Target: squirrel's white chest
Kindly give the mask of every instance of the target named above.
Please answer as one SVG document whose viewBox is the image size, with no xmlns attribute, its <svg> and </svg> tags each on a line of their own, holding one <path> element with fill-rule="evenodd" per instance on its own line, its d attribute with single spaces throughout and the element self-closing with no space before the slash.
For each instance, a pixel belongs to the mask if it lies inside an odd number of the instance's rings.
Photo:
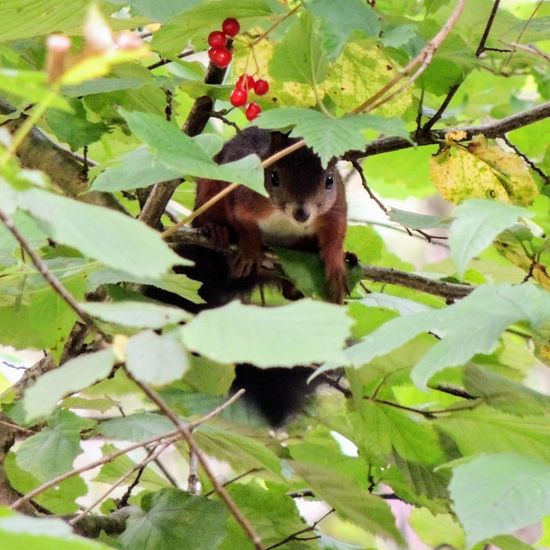
<svg viewBox="0 0 550 550">
<path fill-rule="evenodd" d="M 263 243 L 268 245 L 283 246 L 292 246 L 304 238 L 314 235 L 314 228 L 313 223 L 303 224 L 299 224 L 291 219 L 282 210 L 277 210 L 259 221 L 259 226 L 262 236 Z"/>
</svg>

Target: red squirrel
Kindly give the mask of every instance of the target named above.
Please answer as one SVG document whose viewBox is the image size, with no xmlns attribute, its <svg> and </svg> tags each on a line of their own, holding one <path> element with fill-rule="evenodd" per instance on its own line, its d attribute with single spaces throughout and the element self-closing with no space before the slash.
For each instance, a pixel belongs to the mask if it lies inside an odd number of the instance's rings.
<svg viewBox="0 0 550 550">
<path fill-rule="evenodd" d="M 268 198 L 244 186 L 240 186 L 194 220 L 193 225 L 206 230 L 220 246 L 226 246 L 230 242 L 238 242 L 238 251 L 230 266 L 231 276 L 236 279 L 248 276 L 257 269 L 263 244 L 315 251 L 319 251 L 324 262 L 329 300 L 335 303 L 342 303 L 346 290 L 346 282 L 343 245 L 346 229 L 347 208 L 344 185 L 333 161 L 324 169 L 319 158 L 310 148 L 302 147 L 265 169 L 265 186 Z M 251 154 L 256 154 L 263 160 L 296 141 L 279 132 L 272 132 L 254 127 L 249 127 L 227 142 L 214 159 L 220 164 L 237 160 Z M 229 184 L 214 180 L 197 179 L 196 209 Z"/>
</svg>

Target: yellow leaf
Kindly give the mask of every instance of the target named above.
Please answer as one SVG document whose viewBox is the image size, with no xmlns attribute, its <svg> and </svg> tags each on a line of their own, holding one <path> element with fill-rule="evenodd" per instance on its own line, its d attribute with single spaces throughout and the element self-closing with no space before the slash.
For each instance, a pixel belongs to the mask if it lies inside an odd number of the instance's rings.
<svg viewBox="0 0 550 550">
<path fill-rule="evenodd" d="M 509 203 L 510 201 L 504 187 L 488 165 L 461 147 L 450 147 L 430 159 L 430 177 L 443 197 L 451 202 L 457 204 L 469 198 L 477 198 L 494 199 Z"/>
<path fill-rule="evenodd" d="M 319 88 L 344 112 L 349 112 L 358 106 L 375 93 L 396 75 L 396 69 L 384 56 L 382 51 L 374 42 L 367 40 L 348 42 L 341 54 L 329 68 L 327 76 Z M 397 116 L 401 114 L 411 105 L 412 95 L 409 89 L 402 92 L 376 110 L 376 114 L 384 116 Z"/>
<path fill-rule="evenodd" d="M 511 150 L 506 150 L 499 145 L 496 141 L 488 140 L 483 135 L 479 135 L 474 137 L 468 148 L 470 152 L 490 167 L 505 189 L 512 203 L 522 206 L 527 206 L 531 204 L 539 193 L 538 187 L 529 170 L 528 166 L 523 159 Z"/>
</svg>

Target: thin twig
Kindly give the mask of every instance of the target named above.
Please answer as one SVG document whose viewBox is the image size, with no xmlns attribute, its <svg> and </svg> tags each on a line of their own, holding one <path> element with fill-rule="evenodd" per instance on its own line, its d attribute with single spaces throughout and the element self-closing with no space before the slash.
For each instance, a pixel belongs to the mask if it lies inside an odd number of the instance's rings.
<svg viewBox="0 0 550 550">
<path fill-rule="evenodd" d="M 516 42 L 514 42 L 510 45 L 517 50 L 523 51 L 542 58 L 550 63 L 550 54 L 543 51 L 539 48 L 532 44 L 519 44 Z M 509 49 L 506 51 L 510 51 Z"/>
<path fill-rule="evenodd" d="M 20 426 L 17 425 L 7 421 L 0 419 L 0 425 L 7 427 L 14 431 L 18 431 L 24 433 L 28 435 L 34 435 L 35 433 L 33 430 Z"/>
<path fill-rule="evenodd" d="M 226 409 L 230 406 L 236 401 L 245 393 L 245 389 L 243 387 L 221 404 L 217 407 L 199 419 L 189 424 L 190 428 L 194 429 L 204 423 L 217 416 Z"/>
<path fill-rule="evenodd" d="M 160 235 L 165 239 L 170 236 L 181 227 L 190 223 L 196 218 L 236 189 L 241 184 L 237 183 L 232 183 L 223 189 L 203 204 L 184 219 L 169 228 Z M 262 167 L 267 168 L 282 158 L 295 151 L 303 147 L 305 144 L 305 140 L 300 140 L 275 153 L 262 162 Z"/>
<path fill-rule="evenodd" d="M 516 154 L 524 160 L 528 166 L 540 176 L 543 180 L 545 185 L 550 184 L 550 177 L 547 175 L 536 165 L 528 158 L 526 154 L 521 151 L 516 145 L 512 143 L 506 135 L 501 136 L 501 138 L 508 146 L 514 150 Z"/>
<path fill-rule="evenodd" d="M 109 496 L 114 490 L 128 479 L 131 475 L 137 471 L 139 471 L 138 475 L 130 487 L 129 491 L 135 486 L 146 466 L 156 458 L 168 447 L 169 443 L 164 443 L 141 462 L 137 464 L 129 471 L 122 476 L 92 503 L 83 510 L 76 516 L 69 521 L 69 525 L 74 525 L 87 515 L 94 508 Z"/>
<path fill-rule="evenodd" d="M 16 509 L 32 499 L 36 496 L 57 485 L 66 479 L 70 478 L 112 461 L 120 456 L 139 448 L 154 443 L 159 443 L 166 440 L 172 443 L 180 439 L 180 432 L 176 430 L 172 432 L 143 441 L 129 446 L 110 454 L 79 468 L 73 469 L 52 479 L 29 492 L 11 504 L 11 509 Z"/>
<path fill-rule="evenodd" d="M 500 2 L 500 0 L 495 0 L 490 14 L 480 42 L 475 52 L 475 56 L 478 57 L 485 51 L 486 47 L 486 42 L 490 33 Z"/>
<path fill-rule="evenodd" d="M 298 536 L 302 534 L 308 533 L 314 531 L 321 522 L 327 517 L 335 511 L 332 507 L 331 509 L 317 520 L 310 526 L 304 528 L 289 535 L 284 539 L 266 548 L 266 550 L 272 550 L 281 546 L 293 540 L 311 540 L 309 539 L 299 539 Z M 319 538 L 317 535 L 315 538 Z"/>
<path fill-rule="evenodd" d="M 141 447 L 147 447 L 152 444 L 157 444 L 167 440 L 166 443 L 170 444 L 176 441 L 180 438 L 180 432 L 177 430 L 163 435 L 154 437 L 132 445 L 103 457 L 80 468 L 71 470 L 52 479 L 31 491 L 13 503 L 11 507 L 16 509 L 36 496 L 57 485 L 66 479 L 82 473 L 94 468 L 110 462 L 118 457 Z M 192 429 L 211 419 L 215 415 L 220 413 L 242 395 L 243 392 L 238 392 L 229 399 L 212 411 L 197 420 L 193 422 L 189 423 L 189 428 Z"/>
<path fill-rule="evenodd" d="M 158 61 L 154 63 L 153 63 L 146 67 L 149 70 L 153 70 L 157 68 L 173 62 L 173 60 L 163 58 Z M 188 51 L 184 52 L 177 55 L 177 58 L 181 59 L 187 57 L 196 53 L 193 49 Z"/>
<path fill-rule="evenodd" d="M 0 209 L 0 220 L 3 224 L 18 242 L 21 247 L 29 256 L 33 264 L 52 288 L 69 306 L 86 325 L 98 330 L 92 317 L 87 314 L 79 305 L 75 299 L 68 291 L 55 275 L 49 271 L 46 265 L 36 253 L 22 234 L 18 229 L 10 216 Z"/>
<path fill-rule="evenodd" d="M 356 159 L 351 161 L 353 167 L 359 175 L 362 183 L 363 188 L 366 190 L 369 196 L 379 207 L 387 216 L 389 214 L 389 210 L 383 203 L 372 191 L 369 186 L 365 175 L 362 167 Z M 409 229 L 405 227 L 405 229 L 409 235 L 411 234 Z"/>
<path fill-rule="evenodd" d="M 163 413 L 177 428 L 182 437 L 186 442 L 190 450 L 194 453 L 218 495 L 224 502 L 235 519 L 242 528 L 257 550 L 265 550 L 260 538 L 253 527 L 232 498 L 220 482 L 218 481 L 205 456 L 192 437 L 191 431 L 188 426 L 182 424 L 179 418 L 165 402 L 147 385 L 136 379 L 129 373 L 126 374 L 140 387 L 143 392 Z"/>
<path fill-rule="evenodd" d="M 539 0 L 528 19 L 525 22 L 515 42 L 520 44 L 521 39 L 527 28 L 533 19 L 544 0 Z M 501 71 L 503 71 L 511 60 L 517 49 L 517 47 L 513 47 L 509 55 L 501 67 Z"/>
<path fill-rule="evenodd" d="M 253 473 L 255 473 L 263 470 L 263 468 L 251 468 L 251 469 L 228 480 L 223 483 L 223 486 L 226 487 L 231 484 Z M 215 491 L 216 490 L 212 489 L 204 495 L 206 497 L 211 496 Z"/>
<path fill-rule="evenodd" d="M 407 85 L 410 85 L 427 67 L 436 51 L 448 35 L 458 20 L 465 6 L 465 0 L 458 0 L 455 8 L 449 19 L 432 40 L 428 42 L 419 55 L 409 62 L 403 70 L 377 92 L 372 96 L 352 111 L 350 114 L 356 114 L 368 111 L 375 105 L 378 106 L 387 100 L 386 95 L 393 87 L 403 79 L 407 77 L 420 65 L 419 69 L 414 73 L 413 77 L 408 79 Z"/>
<path fill-rule="evenodd" d="M 430 388 L 440 392 L 444 393 L 465 399 L 470 400 L 474 400 L 479 398 L 471 394 L 462 388 L 460 388 L 453 386 L 439 384 L 435 386 L 429 386 Z"/>
<path fill-rule="evenodd" d="M 423 133 L 429 131 L 441 118 L 453 98 L 464 80 L 462 78 L 458 83 L 454 84 L 449 90 L 444 100 L 434 115 L 427 122 L 422 129 Z M 483 33 L 477 48 L 475 55 L 478 59 L 486 49 L 485 45 L 489 35 L 499 6 L 500 0 L 495 0 L 487 22 Z"/>
</svg>

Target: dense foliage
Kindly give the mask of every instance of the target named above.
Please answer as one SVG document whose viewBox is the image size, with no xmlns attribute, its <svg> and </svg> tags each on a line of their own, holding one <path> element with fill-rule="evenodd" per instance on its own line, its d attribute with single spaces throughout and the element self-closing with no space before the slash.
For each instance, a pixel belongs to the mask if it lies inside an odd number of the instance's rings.
<svg viewBox="0 0 550 550">
<path fill-rule="evenodd" d="M 414 548 L 410 531 L 429 547 L 525 549 L 550 543 L 550 397 L 546 395 L 550 354 L 550 191 L 550 53 L 550 6 L 540 1 L 440 0 L 303 0 L 110 0 L 90 7 L 88 0 L 7 0 L 0 3 L 0 235 L 0 344 L 46 352 L 13 386 L 0 377 L 0 546 L 8 548 L 237 549 L 254 548 L 389 548 L 392 542 Z M 252 294 L 250 305 L 237 302 L 196 314 L 144 298 L 143 285 L 159 287 L 199 304 L 199 283 L 171 270 L 184 261 L 169 246 L 175 242 L 209 243 L 193 230 L 157 230 L 187 223 L 194 203 L 194 178 L 203 177 L 243 184 L 263 194 L 263 165 L 255 155 L 220 167 L 211 158 L 247 119 L 264 128 L 290 131 L 316 152 L 324 164 L 338 156 L 345 174 L 353 168 L 392 226 L 431 246 L 449 249 L 450 256 L 415 273 L 415 266 L 391 250 L 351 199 L 347 247 L 361 262 L 348 270 L 349 295 L 344 306 L 326 303 L 322 264 L 316 255 L 277 249 L 277 265 L 306 298 L 290 303 L 274 288 Z M 266 368 L 305 365 L 325 383 L 311 404 L 282 430 L 272 431 L 237 398 L 227 402 L 236 362 Z M 386 206 L 388 200 L 437 197 L 441 209 L 428 215 Z M 538 522 L 541 527 L 531 546 L 515 537 L 517 530 Z M 320 523 L 301 519 L 316 501 Z M 242 84 L 248 73 L 259 83 L 255 92 Z"/>
</svg>

